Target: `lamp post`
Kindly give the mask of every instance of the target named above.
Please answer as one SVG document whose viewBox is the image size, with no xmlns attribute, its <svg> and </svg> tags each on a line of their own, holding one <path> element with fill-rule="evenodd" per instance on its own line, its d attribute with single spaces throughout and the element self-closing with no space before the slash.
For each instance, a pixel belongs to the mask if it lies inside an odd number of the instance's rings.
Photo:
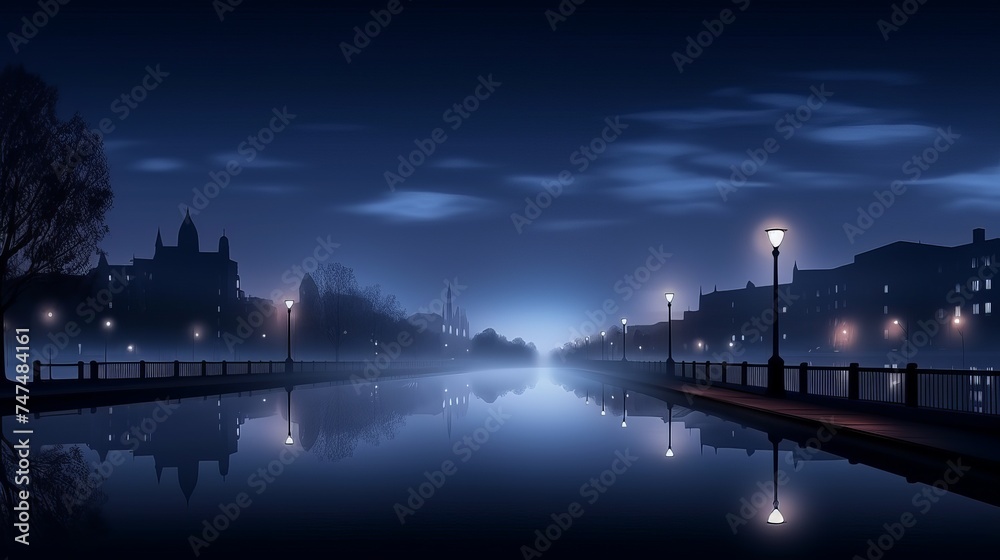
<svg viewBox="0 0 1000 560">
<path fill-rule="evenodd" d="M 778 263 L 779 247 L 787 230 L 780 228 L 770 228 L 765 230 L 767 234 L 769 241 L 773 248 L 772 254 L 774 259 L 773 276 L 773 310 L 774 319 L 772 335 L 773 354 L 768 362 L 768 374 L 767 393 L 772 396 L 784 396 L 784 362 L 779 353 L 779 311 L 778 302 L 779 298 L 778 287 Z"/>
<path fill-rule="evenodd" d="M 672 357 L 672 300 L 675 295 L 671 291 L 664 294 L 667 302 L 668 310 L 668 353 L 667 368 L 668 372 L 672 377 L 674 374 L 674 365 L 675 363 Z"/>
<path fill-rule="evenodd" d="M 605 331 L 601 331 L 602 343 L 601 347 L 602 357 L 602 361 L 606 359 L 605 356 L 605 339 L 606 333 Z"/>
<path fill-rule="evenodd" d="M 112 325 L 112 320 L 106 320 L 104 325 L 106 332 L 105 339 L 105 343 L 104 362 L 107 363 L 108 359 L 108 341 L 110 337 L 110 333 Z"/>
<path fill-rule="evenodd" d="M 294 301 L 290 299 L 286 299 L 284 302 L 287 308 L 287 347 L 286 368 L 286 372 L 291 372 L 292 370 L 293 363 L 291 355 L 291 311 Z"/>
<path fill-rule="evenodd" d="M 893 320 L 893 324 L 900 327 L 903 332 L 904 336 L 904 346 L 909 343 L 908 329 L 903 326 L 898 320 Z M 907 325 L 908 327 L 908 321 L 906 321 Z M 957 318 L 956 321 L 957 323 Z"/>
<path fill-rule="evenodd" d="M 622 354 L 622 361 L 627 361 L 625 352 L 626 348 L 626 327 L 627 319 L 623 317 L 621 320 L 623 333 Z"/>
<path fill-rule="evenodd" d="M 965 351 L 964 334 L 962 330 L 958 325 L 960 325 L 960 320 L 957 316 L 954 320 L 954 324 L 956 325 L 956 329 L 959 334 L 961 338 L 962 348 L 962 369 L 965 370 Z"/>
<path fill-rule="evenodd" d="M 774 490 L 773 495 L 773 509 L 768 518 L 767 523 L 772 525 L 785 523 L 784 518 L 778 508 L 779 505 L 777 491 L 778 493 L 778 437 L 769 435 L 769 439 L 773 445 L 773 486 Z"/>
</svg>

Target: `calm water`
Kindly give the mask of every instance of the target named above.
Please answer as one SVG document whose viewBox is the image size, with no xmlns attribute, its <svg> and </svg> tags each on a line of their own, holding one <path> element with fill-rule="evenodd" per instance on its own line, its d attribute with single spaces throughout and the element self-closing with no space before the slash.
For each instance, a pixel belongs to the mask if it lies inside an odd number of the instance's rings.
<svg viewBox="0 0 1000 560">
<path fill-rule="evenodd" d="M 577 374 L 539 369 L 513 369 L 410 380 L 385 380 L 376 384 L 296 387 L 291 393 L 291 445 L 286 445 L 288 394 L 285 390 L 69 411 L 32 420 L 34 457 L 32 551 L 44 545 L 120 552 L 135 557 L 210 558 L 312 555 L 311 549 L 362 558 L 420 549 L 457 557 L 556 558 L 596 552 L 626 558 L 698 552 L 756 558 L 911 558 L 996 551 L 1000 507 L 951 491 L 937 496 L 930 486 L 838 457 L 824 449 L 805 449 L 786 439 L 778 442 L 778 499 L 786 524 L 769 526 L 774 475 L 773 441 L 781 438 L 690 407 L 682 396 L 668 402 Z M 4 418 L 4 434 L 17 427 Z M 87 480 L 87 468 L 101 472 Z"/>
</svg>

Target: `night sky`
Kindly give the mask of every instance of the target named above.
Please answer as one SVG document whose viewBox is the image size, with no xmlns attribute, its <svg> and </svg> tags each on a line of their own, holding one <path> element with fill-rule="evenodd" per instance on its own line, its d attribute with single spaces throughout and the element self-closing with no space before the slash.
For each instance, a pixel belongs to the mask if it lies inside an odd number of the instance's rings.
<svg viewBox="0 0 1000 560">
<path fill-rule="evenodd" d="M 666 320 L 663 291 L 676 291 L 675 312 L 697 308 L 697 291 L 769 284 L 772 262 L 764 226 L 789 227 L 781 252 L 781 282 L 789 281 L 794 260 L 802 268 L 828 268 L 851 262 L 853 255 L 900 239 L 953 246 L 971 241 L 971 228 L 983 226 L 991 239 L 1000 229 L 998 76 L 1000 8 L 984 2 L 766 2 L 759 0 L 684 2 L 562 1 L 552 0 L 526 5 L 488 0 L 473 2 L 281 2 L 127 2 L 71 0 L 23 42 L 13 37 L 40 8 L 37 2 L 7 0 L 0 11 L 0 26 L 8 38 L 0 62 L 21 64 L 59 89 L 62 117 L 78 112 L 96 129 L 103 119 L 115 198 L 104 246 L 113 264 L 151 255 L 158 227 L 172 246 L 185 207 L 192 207 L 203 250 L 214 250 L 225 228 L 248 295 L 268 296 L 275 288 L 294 293 L 282 274 L 311 255 L 320 237 L 340 244 L 331 258 L 354 268 L 362 284 L 380 283 L 413 314 L 439 296 L 445 280 L 458 282 L 473 334 L 491 326 L 510 338 L 521 336 L 544 351 L 561 344 L 610 298 L 632 325 Z M 623 282 L 659 250 L 668 255 L 636 290 Z M 415 149 L 415 141 L 435 151 L 413 157 L 412 175 L 386 180 Z M 204 204 L 196 196 L 213 178 L 229 182 Z M 388 7 L 396 10 L 387 25 L 369 22 Z M 859 221 L 858 208 L 874 204 L 877 218 Z M 367 42 L 354 38 L 367 25 L 378 34 Z M 526 198 L 546 204 L 537 215 L 526 209 Z M 142 100 L 122 99 L 145 81 Z M 232 160 L 240 173 L 225 171 Z"/>
</svg>

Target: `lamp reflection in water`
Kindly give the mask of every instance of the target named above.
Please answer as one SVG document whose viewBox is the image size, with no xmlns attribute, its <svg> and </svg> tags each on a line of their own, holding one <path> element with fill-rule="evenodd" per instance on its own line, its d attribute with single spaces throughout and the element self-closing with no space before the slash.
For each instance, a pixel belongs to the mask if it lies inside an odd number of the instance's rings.
<svg viewBox="0 0 1000 560">
<path fill-rule="evenodd" d="M 623 388 L 623 419 L 621 425 L 622 429 L 627 427 L 626 421 L 627 415 L 627 402 L 624 397 L 628 397 Z"/>
<path fill-rule="evenodd" d="M 779 510 L 778 494 L 778 443 L 779 439 L 775 436 L 769 435 L 769 439 L 773 445 L 773 485 L 774 489 L 773 510 L 768 517 L 767 523 L 773 525 L 785 523 L 785 519 Z"/>
<path fill-rule="evenodd" d="M 285 442 L 286 445 L 293 445 L 293 439 L 291 433 L 291 410 L 290 406 L 291 402 L 291 397 L 292 387 L 286 388 L 287 396 L 287 436 Z"/>
<path fill-rule="evenodd" d="M 672 405 L 668 405 L 668 445 L 667 449 L 665 453 L 665 457 L 673 457 L 674 453 L 672 449 Z"/>
<path fill-rule="evenodd" d="M 605 416 L 606 413 L 605 408 L 605 393 L 604 384 L 602 384 L 602 395 L 601 412 L 601 416 Z"/>
</svg>

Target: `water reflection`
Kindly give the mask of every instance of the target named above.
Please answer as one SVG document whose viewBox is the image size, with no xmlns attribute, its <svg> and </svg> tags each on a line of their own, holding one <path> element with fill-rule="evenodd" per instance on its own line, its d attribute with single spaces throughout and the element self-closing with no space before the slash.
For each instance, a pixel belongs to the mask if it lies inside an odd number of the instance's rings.
<svg viewBox="0 0 1000 560">
<path fill-rule="evenodd" d="M 225 557 L 234 552 L 282 551 L 299 556 L 279 543 L 360 542 L 374 555 L 430 543 L 443 554 L 513 557 L 536 529 L 548 527 L 580 493 L 581 485 L 602 474 L 618 453 L 637 458 L 624 476 L 599 497 L 545 555 L 553 557 L 629 551 L 670 536 L 671 550 L 811 558 L 865 556 L 865 542 L 909 505 L 917 480 L 929 485 L 942 475 L 941 465 L 893 450 L 873 449 L 846 436 L 690 403 L 684 395 L 667 392 L 647 394 L 602 378 L 561 371 L 518 369 L 495 372 L 380 381 L 371 383 L 286 387 L 269 391 L 61 411 L 32 418 L 32 443 L 40 465 L 58 486 L 46 499 L 57 506 L 66 493 L 82 496 L 71 512 L 79 517 L 56 523 L 38 518 L 40 535 L 61 535 L 66 546 L 97 548 L 132 538 L 136 546 L 178 555 L 190 554 L 186 539 L 244 491 L 252 497 L 239 519 L 203 553 Z M 968 472 L 898 546 L 912 551 L 938 537 L 966 536 L 1000 520 L 997 508 L 960 497 L 996 504 L 996 473 Z M 299 457 L 257 495 L 248 480 L 286 451 Z M 10 488 L 16 464 L 11 442 L 4 440 L 5 489 Z M 435 486 L 418 508 L 407 504 L 408 490 L 429 482 Z M 491 414 L 503 415 L 503 426 L 476 440 Z M 411 509 L 403 524 L 393 506 L 400 502 Z M 456 453 L 470 438 L 479 443 L 474 453 Z M 17 425 L 5 417 L 2 430 L 8 435 Z M 600 391 L 601 409 L 588 406 Z M 828 551 L 816 545 L 833 539 Z"/>
</svg>

